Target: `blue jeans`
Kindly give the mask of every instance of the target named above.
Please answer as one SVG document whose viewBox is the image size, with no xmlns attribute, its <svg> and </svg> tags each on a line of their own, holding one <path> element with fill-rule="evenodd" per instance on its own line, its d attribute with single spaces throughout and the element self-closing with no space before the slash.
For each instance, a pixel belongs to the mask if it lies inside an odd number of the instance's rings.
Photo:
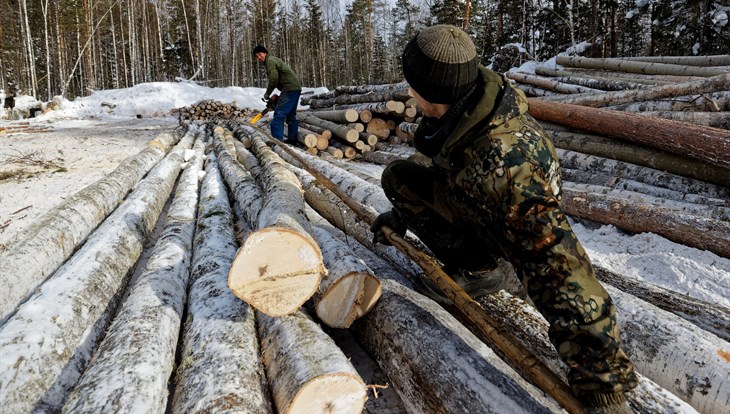
<svg viewBox="0 0 730 414">
<path fill-rule="evenodd" d="M 270 126 L 272 136 L 280 141 L 283 137 L 284 121 L 286 120 L 288 127 L 288 140 L 293 141 L 297 141 L 298 127 L 298 120 L 296 117 L 296 111 L 301 93 L 301 89 L 296 91 L 287 91 L 280 94 Z"/>
</svg>

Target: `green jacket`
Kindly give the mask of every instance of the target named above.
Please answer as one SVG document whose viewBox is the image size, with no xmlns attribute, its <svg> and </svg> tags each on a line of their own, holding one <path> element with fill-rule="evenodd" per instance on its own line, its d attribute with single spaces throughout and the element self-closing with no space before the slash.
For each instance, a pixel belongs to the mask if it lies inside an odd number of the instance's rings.
<svg viewBox="0 0 730 414">
<path fill-rule="evenodd" d="M 623 398 L 622 392 L 634 387 L 637 382 L 632 363 L 620 348 L 615 309 L 610 297 L 595 277 L 589 258 L 571 228 L 561 207 L 561 180 L 557 154 L 553 144 L 542 128 L 528 113 L 528 101 L 523 93 L 510 87 L 509 83 L 499 75 L 485 68 L 480 68 L 480 76 L 475 94 L 460 112 L 450 118 L 446 127 L 441 129 L 443 144 L 432 158 L 434 166 L 446 176 L 448 207 L 439 213 L 448 219 L 456 220 L 475 230 L 486 246 L 502 246 L 499 255 L 511 262 L 521 278 L 529 296 L 550 324 L 549 337 L 568 367 L 570 384 L 579 396 L 594 398 L 597 392 L 604 401 Z"/>
<path fill-rule="evenodd" d="M 268 98 L 275 88 L 282 92 L 289 91 L 294 91 L 301 90 L 301 84 L 297 77 L 288 65 L 278 58 L 269 54 L 267 54 L 264 62 L 269 82 L 264 96 Z"/>
</svg>

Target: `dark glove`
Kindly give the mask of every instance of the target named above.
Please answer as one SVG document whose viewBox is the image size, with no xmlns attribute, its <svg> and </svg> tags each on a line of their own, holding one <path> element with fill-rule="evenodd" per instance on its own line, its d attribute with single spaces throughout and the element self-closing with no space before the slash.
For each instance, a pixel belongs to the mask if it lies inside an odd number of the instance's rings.
<svg viewBox="0 0 730 414">
<path fill-rule="evenodd" d="M 374 245 L 380 243 L 384 245 L 390 246 L 391 244 L 386 237 L 382 229 L 383 226 L 387 226 L 397 234 L 401 236 L 405 235 L 407 228 L 403 223 L 398 212 L 394 210 L 380 214 L 375 220 L 369 229 L 374 233 L 372 244 Z"/>
</svg>

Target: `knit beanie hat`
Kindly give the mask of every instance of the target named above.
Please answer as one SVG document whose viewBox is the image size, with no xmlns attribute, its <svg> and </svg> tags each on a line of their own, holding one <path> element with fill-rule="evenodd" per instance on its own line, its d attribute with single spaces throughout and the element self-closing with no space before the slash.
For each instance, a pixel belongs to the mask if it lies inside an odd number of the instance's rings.
<svg viewBox="0 0 730 414">
<path fill-rule="evenodd" d="M 408 42 L 403 51 L 402 62 L 404 76 L 409 85 L 420 95 L 431 103 L 450 104 L 457 101 L 473 88 L 478 75 L 477 58 L 475 46 L 467 34 L 456 26 L 448 25 L 435 25 L 422 30 Z"/>
<path fill-rule="evenodd" d="M 251 54 L 255 56 L 258 53 L 262 53 L 260 52 L 267 53 L 268 55 L 268 51 L 264 46 L 260 45 L 256 45 L 258 46 L 255 46 Z"/>
</svg>

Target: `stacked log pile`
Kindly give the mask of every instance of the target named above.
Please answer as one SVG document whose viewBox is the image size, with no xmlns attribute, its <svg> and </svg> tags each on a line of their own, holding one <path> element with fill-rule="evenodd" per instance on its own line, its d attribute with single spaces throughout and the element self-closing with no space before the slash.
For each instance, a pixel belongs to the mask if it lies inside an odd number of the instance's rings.
<svg viewBox="0 0 730 414">
<path fill-rule="evenodd" d="M 225 120 L 232 120 L 239 121 L 245 118 L 250 118 L 260 112 L 250 108 L 239 108 L 235 102 L 229 103 L 224 103 L 212 100 L 204 100 L 195 104 L 177 109 L 180 122 L 194 121 L 203 122 Z"/>
</svg>

